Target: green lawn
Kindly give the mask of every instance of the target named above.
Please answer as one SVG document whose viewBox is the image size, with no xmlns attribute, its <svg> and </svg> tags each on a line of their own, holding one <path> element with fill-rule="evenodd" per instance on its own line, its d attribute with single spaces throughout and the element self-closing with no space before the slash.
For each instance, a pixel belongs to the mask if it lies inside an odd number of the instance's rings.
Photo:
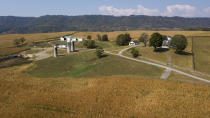
<svg viewBox="0 0 210 118">
<path fill-rule="evenodd" d="M 166 63 L 164 64 L 170 63 L 169 60 L 170 60 L 169 58 L 171 55 L 171 63 L 172 65 L 176 65 L 184 68 L 193 69 L 192 58 L 192 42 L 191 38 L 188 38 L 188 45 L 186 49 L 183 51 L 186 53 L 182 54 L 176 54 L 174 49 L 166 50 L 165 50 L 154 52 L 154 48 L 152 47 L 147 46 L 147 47 L 140 46 L 136 48 L 138 50 L 142 57 L 148 58 L 156 61 L 162 63 Z M 131 56 L 130 51 L 128 51 L 124 53 L 125 55 L 130 56 Z M 139 58 L 141 58 L 140 56 Z"/>
<path fill-rule="evenodd" d="M 33 76 L 38 77 L 44 78 L 57 77 L 71 77 L 76 78 L 95 77 L 118 76 L 126 76 L 152 78 L 159 78 L 163 71 L 162 69 L 152 66 L 124 59 L 120 57 L 116 56 L 108 55 L 98 60 L 95 56 L 94 51 L 85 51 L 87 52 L 82 52 L 67 56 L 60 57 L 56 58 L 50 58 L 36 62 L 34 67 L 29 70 L 28 73 Z"/>
</svg>

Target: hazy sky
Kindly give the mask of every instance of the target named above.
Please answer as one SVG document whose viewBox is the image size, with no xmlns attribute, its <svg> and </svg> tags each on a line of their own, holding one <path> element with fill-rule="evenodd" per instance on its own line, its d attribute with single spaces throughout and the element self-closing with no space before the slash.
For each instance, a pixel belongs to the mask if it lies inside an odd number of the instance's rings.
<svg viewBox="0 0 210 118">
<path fill-rule="evenodd" d="M 117 16 L 132 15 L 141 15 L 160 16 L 158 15 L 165 16 L 173 16 L 196 17 L 210 17 L 210 0 L 0 0 L 0 16 L 31 16 L 54 15 L 89 15 L 94 14 L 113 15 Z"/>
</svg>

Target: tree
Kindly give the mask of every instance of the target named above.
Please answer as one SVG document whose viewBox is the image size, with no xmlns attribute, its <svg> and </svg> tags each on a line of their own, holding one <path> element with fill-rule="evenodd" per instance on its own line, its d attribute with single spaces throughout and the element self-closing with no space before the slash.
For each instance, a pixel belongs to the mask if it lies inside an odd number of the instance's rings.
<svg viewBox="0 0 210 118">
<path fill-rule="evenodd" d="M 100 34 L 97 34 L 97 40 L 100 41 L 102 40 L 102 38 Z"/>
<path fill-rule="evenodd" d="M 90 49 L 97 47 L 96 46 L 95 41 L 93 40 L 85 40 L 83 43 L 84 46 Z"/>
<path fill-rule="evenodd" d="M 102 37 L 102 41 L 110 41 L 108 39 L 108 35 L 106 34 L 105 33 Z"/>
<path fill-rule="evenodd" d="M 14 39 L 16 40 L 13 40 L 14 45 L 18 47 L 21 43 L 22 42 L 18 39 Z"/>
<path fill-rule="evenodd" d="M 116 44 L 120 46 L 128 45 L 131 40 L 130 34 L 126 33 L 127 34 L 121 34 L 117 36 Z"/>
<path fill-rule="evenodd" d="M 97 57 L 100 58 L 103 56 L 104 51 L 102 47 L 98 47 L 96 48 L 96 52 L 95 52 Z"/>
<path fill-rule="evenodd" d="M 148 42 L 149 35 L 145 33 L 143 33 L 139 38 L 139 42 L 143 42 L 145 47 L 147 46 L 147 42 Z"/>
<path fill-rule="evenodd" d="M 23 45 L 25 41 L 25 37 L 24 39 L 23 37 L 19 39 L 21 43 L 21 45 Z"/>
<path fill-rule="evenodd" d="M 154 51 L 156 51 L 157 47 L 161 47 L 163 42 L 163 38 L 161 34 L 159 33 L 156 33 L 152 34 L 152 35 L 150 39 L 150 46 L 153 46 L 154 47 Z"/>
<path fill-rule="evenodd" d="M 88 34 L 87 39 L 92 39 L 91 35 L 89 35 Z"/>
<path fill-rule="evenodd" d="M 139 56 L 139 51 L 134 48 L 132 48 L 131 53 L 134 58 L 135 58 Z"/>
<path fill-rule="evenodd" d="M 185 50 L 186 46 L 187 48 L 188 43 L 187 42 L 187 38 L 183 35 L 175 35 L 172 39 L 171 44 L 172 48 L 173 48 L 177 51 L 175 52 L 180 52 L 184 50 Z"/>
</svg>

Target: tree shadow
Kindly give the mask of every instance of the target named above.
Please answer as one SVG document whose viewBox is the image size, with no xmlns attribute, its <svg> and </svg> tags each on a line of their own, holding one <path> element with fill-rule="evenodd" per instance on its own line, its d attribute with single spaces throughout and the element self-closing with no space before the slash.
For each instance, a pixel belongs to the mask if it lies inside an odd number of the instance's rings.
<svg viewBox="0 0 210 118">
<path fill-rule="evenodd" d="M 79 50 L 74 50 L 74 52 L 79 52 Z"/>
<path fill-rule="evenodd" d="M 108 57 L 110 55 L 104 54 L 100 57 L 103 58 Z"/>
<path fill-rule="evenodd" d="M 161 52 L 160 53 L 169 51 L 169 48 L 157 48 L 157 49 L 153 51 L 157 52 Z"/>
<path fill-rule="evenodd" d="M 189 55 L 187 56 L 192 55 L 193 55 L 193 53 L 182 51 L 177 51 L 174 53 L 181 55 Z"/>
</svg>

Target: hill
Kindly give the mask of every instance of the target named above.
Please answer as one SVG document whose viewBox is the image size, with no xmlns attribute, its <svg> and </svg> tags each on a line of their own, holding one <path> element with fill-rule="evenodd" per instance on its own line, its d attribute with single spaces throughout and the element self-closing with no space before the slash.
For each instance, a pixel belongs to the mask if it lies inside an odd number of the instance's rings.
<svg viewBox="0 0 210 118">
<path fill-rule="evenodd" d="M 117 17 L 113 16 L 95 15 L 73 16 L 60 16 L 62 15 L 57 16 L 53 16 L 47 15 L 48 16 L 34 17 L 24 17 L 4 16 L 0 16 L 0 33 L 42 33 L 51 32 L 74 31 L 105 31 L 128 30 L 182 30 L 208 30 L 210 26 L 210 18 L 193 18 L 173 17 L 151 16 L 141 16 L 143 15 L 135 16 L 125 16 Z"/>
</svg>

